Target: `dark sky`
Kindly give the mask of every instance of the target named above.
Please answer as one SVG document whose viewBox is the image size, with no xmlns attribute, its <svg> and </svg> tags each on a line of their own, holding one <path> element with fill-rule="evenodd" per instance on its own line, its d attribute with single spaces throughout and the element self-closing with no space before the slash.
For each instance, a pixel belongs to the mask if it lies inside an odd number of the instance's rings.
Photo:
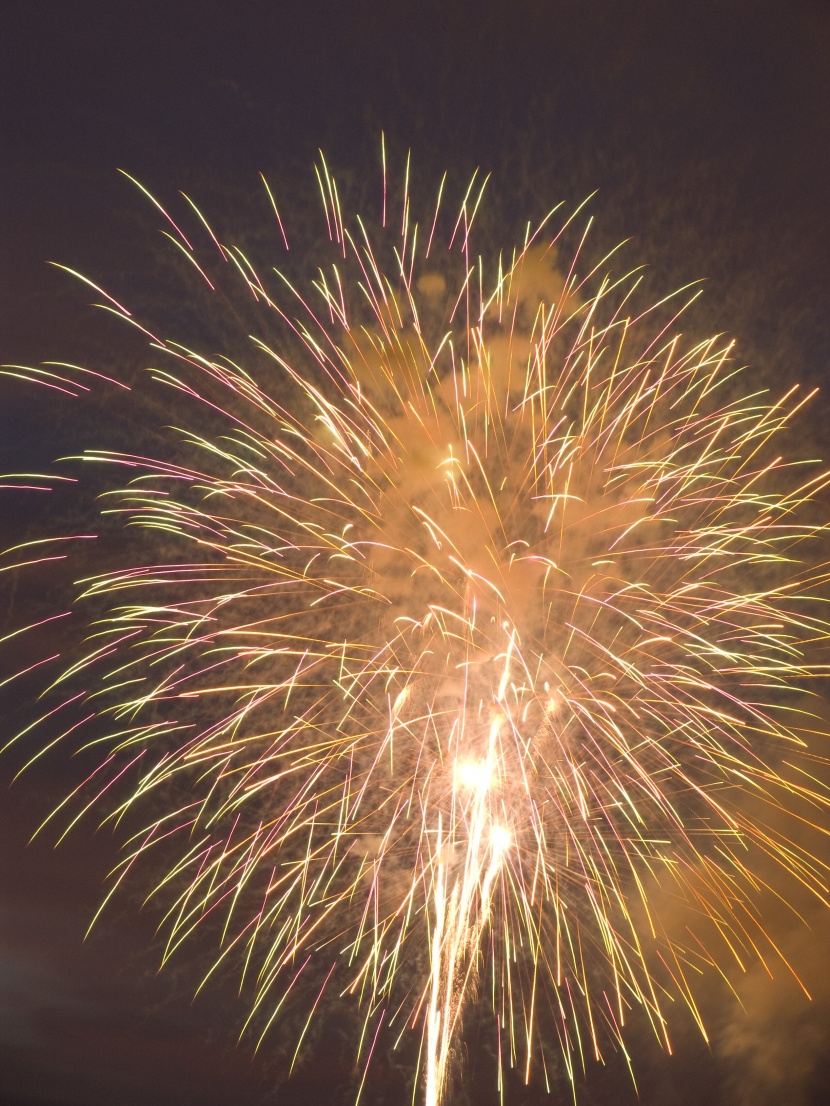
<svg viewBox="0 0 830 1106">
<path fill-rule="evenodd" d="M 149 225 L 133 215 L 137 197 L 116 170 L 122 167 L 165 196 L 182 188 L 245 223 L 260 173 L 302 192 L 318 147 L 339 167 L 376 176 L 381 128 L 397 153 L 411 147 L 416 168 L 436 183 L 443 169 L 493 171 L 492 189 L 512 226 L 599 188 L 592 210 L 610 241 L 632 236 L 635 261 L 648 261 L 657 283 L 706 278 L 705 326 L 738 335 L 740 351 L 762 378 L 826 382 L 830 360 L 830 5 L 824 0 L 641 1 L 447 0 L 310 0 L 244 4 L 6 1 L 0 21 L 0 293 L 2 361 L 31 363 L 105 356 L 133 364 L 139 348 L 90 319 L 86 295 L 46 261 L 61 261 L 126 294 L 143 293 L 130 254 Z M 182 966 L 157 975 L 152 919 L 127 905 L 117 906 L 85 945 L 81 939 L 117 851 L 111 837 L 81 828 L 55 851 L 48 836 L 25 849 L 25 841 L 75 776 L 57 757 L 5 790 L 18 761 L 11 755 L 0 763 L 2 942 L 0 966 L 1 1101 L 9 1106 L 108 1106 L 346 1102 L 350 1074 L 337 1035 L 323 1041 L 324 1062 L 307 1067 L 276 1096 L 282 1061 L 232 1044 L 243 1013 L 220 988 L 191 1005 L 192 981 Z M 809 1007 L 783 985 L 749 973 L 741 995 L 752 1008 L 745 1023 L 716 1010 L 711 1051 L 681 1027 L 679 1056 L 669 1060 L 644 1043 L 639 1058 L 641 1106 L 742 1103 L 818 1106 L 830 1100 L 830 924 L 816 913 L 809 933 L 787 934 L 788 948 L 815 981 L 816 1001 Z M 0 455 L 4 471 L 49 461 L 73 429 L 11 387 L 0 401 Z M 581 1101 L 595 1106 L 636 1101 L 620 1065 L 589 1069 Z M 367 1104 L 403 1102 L 403 1075 L 383 1063 L 367 1086 Z M 0 516 L 5 539 L 42 521 L 42 510 L 16 504 Z M 28 599 L 11 588 L 0 593 L 3 627 L 19 623 Z M 516 1086 L 511 1103 L 558 1101 Z M 810 440 L 824 442 L 825 415 L 810 423 Z M 8 725 L 28 707 L 14 701 L 5 708 Z"/>
</svg>

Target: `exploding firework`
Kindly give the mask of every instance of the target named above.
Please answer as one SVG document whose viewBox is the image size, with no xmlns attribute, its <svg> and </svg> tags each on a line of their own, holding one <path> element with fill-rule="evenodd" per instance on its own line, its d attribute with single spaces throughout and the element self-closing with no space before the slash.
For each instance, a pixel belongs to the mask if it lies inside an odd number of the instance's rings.
<svg viewBox="0 0 830 1106">
<path fill-rule="evenodd" d="M 223 245 L 191 204 L 199 246 L 167 214 L 169 235 L 209 291 L 232 279 L 264 321 L 243 357 L 201 352 L 158 336 L 107 295 L 106 306 L 150 336 L 160 366 L 149 370 L 186 424 L 162 455 L 86 452 L 128 482 L 105 496 L 105 510 L 131 526 L 131 561 L 82 582 L 78 606 L 93 611 L 88 648 L 52 683 L 49 719 L 83 713 L 105 755 L 71 801 L 134 825 L 115 886 L 142 860 L 163 862 L 153 894 L 166 905 L 167 955 L 197 928 L 217 924 L 220 945 L 213 971 L 235 962 L 252 992 L 250 1022 L 260 1039 L 299 993 L 311 1018 L 330 1001 L 352 996 L 364 1019 L 355 1054 L 364 1073 L 381 1029 L 420 1034 L 419 1096 L 432 1106 L 446 1100 L 466 1011 L 490 1001 L 501 1065 L 575 1068 L 624 1044 L 625 1024 L 643 1015 L 668 1048 L 667 1009 L 679 999 L 700 1023 L 693 980 L 711 966 L 777 955 L 755 906 L 769 857 L 781 873 L 824 897 L 826 866 L 782 828 L 780 815 L 829 805 L 806 746 L 805 680 L 820 671 L 809 650 L 828 635 L 818 607 L 828 576 L 814 552 L 824 529 L 807 510 L 829 478 L 776 454 L 775 443 L 805 400 L 793 389 L 775 402 L 742 390 L 725 341 L 683 345 L 670 299 L 644 311 L 635 271 L 614 276 L 611 258 L 586 265 L 584 239 L 566 266 L 557 264 L 566 225 L 552 234 L 550 216 L 511 253 L 478 258 L 472 230 L 482 191 L 474 181 L 449 219 L 441 196 L 418 228 L 408 189 L 393 220 L 384 166 L 380 227 L 344 217 L 335 181 L 322 160 L 317 174 L 334 259 L 305 287 L 274 270 L 262 277 L 242 250 Z M 84 386 L 84 369 L 7 370 L 72 393 Z M 660 914 L 669 896 L 688 912 L 682 940 Z M 54 552 L 40 543 L 11 558 L 31 562 Z"/>
</svg>

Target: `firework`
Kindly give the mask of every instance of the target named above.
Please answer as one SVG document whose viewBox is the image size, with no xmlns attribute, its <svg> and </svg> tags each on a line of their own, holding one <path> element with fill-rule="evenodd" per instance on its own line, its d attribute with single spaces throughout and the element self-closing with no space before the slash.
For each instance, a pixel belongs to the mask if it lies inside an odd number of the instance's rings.
<svg viewBox="0 0 830 1106">
<path fill-rule="evenodd" d="M 723 340 L 684 345 L 676 331 L 684 297 L 642 309 L 636 272 L 614 274 L 612 257 L 588 266 L 584 240 L 565 267 L 556 261 L 570 220 L 552 234 L 550 216 L 512 252 L 481 260 L 472 241 L 482 190 L 475 181 L 449 219 L 442 197 L 418 227 L 407 184 L 395 218 L 384 167 L 380 227 L 344 217 L 335 181 L 322 160 L 317 174 L 333 258 L 304 286 L 272 270 L 266 278 L 240 249 L 222 244 L 193 205 L 187 234 L 167 213 L 169 235 L 208 292 L 231 279 L 263 322 L 242 358 L 191 349 L 146 329 L 109 295 L 104 306 L 146 331 L 155 347 L 153 381 L 170 389 L 179 429 L 164 454 L 85 453 L 127 481 L 104 497 L 105 510 L 133 528 L 125 567 L 82 580 L 77 606 L 92 613 L 88 648 L 52 683 L 50 720 L 90 705 L 102 764 L 70 799 L 133 827 L 114 886 L 142 859 L 160 864 L 153 894 L 166 905 L 166 957 L 198 927 L 217 925 L 220 948 L 212 972 L 234 962 L 252 993 L 249 1021 L 260 1040 L 301 990 L 309 1019 L 328 1002 L 352 996 L 364 1014 L 356 1054 L 363 1073 L 381 1029 L 421 1034 L 419 1096 L 432 1106 L 446 1099 L 466 1009 L 491 1003 L 502 1065 L 574 1068 L 624 1043 L 625 1024 L 644 1015 L 668 1048 L 667 1007 L 679 998 L 700 1023 L 693 979 L 710 966 L 777 956 L 755 907 L 765 863 L 824 898 L 826 867 L 781 827 L 780 813 L 827 807 L 827 795 L 809 767 L 804 681 L 820 671 L 809 650 L 828 633 L 818 608 L 828 578 L 814 551 L 824 529 L 808 512 L 827 474 L 779 456 L 774 445 L 807 397 L 747 395 Z M 84 384 L 83 369 L 7 370 L 74 393 Z M 686 905 L 688 923 L 680 940 L 660 916 L 667 895 Z M 39 544 L 16 559 L 37 560 L 53 551 Z"/>
</svg>

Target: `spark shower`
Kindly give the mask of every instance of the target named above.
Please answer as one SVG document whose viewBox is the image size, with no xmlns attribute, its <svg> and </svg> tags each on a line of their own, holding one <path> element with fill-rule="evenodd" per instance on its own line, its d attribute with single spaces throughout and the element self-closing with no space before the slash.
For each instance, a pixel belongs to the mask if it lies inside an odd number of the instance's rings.
<svg viewBox="0 0 830 1106">
<path fill-rule="evenodd" d="M 588 1060 L 622 1048 L 631 1018 L 646 1019 L 669 1049 L 671 1007 L 680 1001 L 705 1031 L 695 991 L 698 977 L 761 959 L 786 971 L 757 905 L 771 858 L 780 878 L 826 898 L 827 868 L 799 830 L 829 806 L 805 682 L 821 673 L 815 650 L 828 636 L 821 608 L 829 574 L 820 553 L 826 528 L 813 509 L 829 478 L 821 466 L 781 452 L 778 443 L 808 398 L 794 386 L 779 398 L 756 391 L 722 338 L 687 344 L 678 332 L 693 290 L 648 305 L 619 251 L 590 263 L 587 231 L 563 254 L 583 215 L 552 212 L 513 249 L 478 248 L 474 226 L 484 189 L 477 175 L 454 204 L 445 180 L 419 220 L 408 176 L 393 187 L 384 162 L 374 216 L 347 216 L 325 160 L 316 167 L 327 237 L 304 282 L 283 274 L 289 240 L 272 189 L 273 263 L 264 269 L 218 235 L 186 196 L 171 215 L 152 196 L 172 248 L 209 296 L 237 298 L 263 322 L 230 349 L 192 348 L 158 332 L 89 280 L 104 308 L 146 333 L 153 354 L 149 373 L 174 425 L 153 455 L 90 449 L 70 463 L 82 483 L 88 465 L 102 466 L 110 483 L 101 510 L 124 525 L 119 566 L 80 580 L 71 608 L 89 627 L 81 653 L 43 662 L 46 707 L 17 739 L 33 760 L 57 740 L 98 748 L 99 765 L 50 818 L 70 824 L 82 814 L 130 827 L 110 894 L 135 877 L 161 909 L 167 956 L 184 955 L 196 927 L 216 933 L 215 973 L 233 965 L 250 1000 L 247 1026 L 262 1041 L 292 1002 L 308 1013 L 296 1049 L 327 1005 L 351 1001 L 362 1019 L 354 1053 L 361 1086 L 380 1032 L 421 1041 L 413 1100 L 439 1106 L 458 1077 L 464 1016 L 489 1004 L 498 1043 L 498 1066 L 575 1076 Z M 74 397 L 114 386 L 129 416 L 134 396 L 111 372 L 56 364 L 4 372 Z M 74 535 L 57 534 L 7 550 L 2 565 L 17 570 L 66 554 Z M 55 473 L 25 477 L 28 487 L 49 489 Z M 24 494 L 12 475 L 5 494 Z"/>
</svg>

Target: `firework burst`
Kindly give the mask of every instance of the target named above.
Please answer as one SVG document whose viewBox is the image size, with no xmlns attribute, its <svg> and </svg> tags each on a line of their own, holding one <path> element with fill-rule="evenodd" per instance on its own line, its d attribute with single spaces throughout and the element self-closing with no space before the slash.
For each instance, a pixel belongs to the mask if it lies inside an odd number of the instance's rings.
<svg viewBox="0 0 830 1106">
<path fill-rule="evenodd" d="M 389 218 L 385 168 L 380 228 L 344 218 L 335 181 L 322 160 L 317 175 L 335 260 L 305 289 L 272 271 L 266 280 L 239 249 L 223 245 L 193 207 L 200 247 L 168 217 L 170 236 L 209 290 L 230 275 L 267 323 L 244 362 L 191 349 L 147 331 L 162 365 L 150 371 L 189 422 L 162 456 L 87 452 L 129 481 L 103 500 L 138 536 L 126 567 L 82 581 L 79 605 L 94 611 L 88 647 L 52 684 L 50 718 L 91 705 L 102 764 L 72 797 L 82 811 L 104 801 L 106 818 L 141 817 L 114 885 L 142 858 L 165 857 L 154 893 L 166 906 L 167 955 L 211 918 L 221 933 L 215 969 L 234 961 L 253 990 L 250 1023 L 261 1038 L 301 988 L 310 1017 L 323 1003 L 352 994 L 364 1013 L 358 1063 L 368 1062 L 382 1025 L 421 1034 L 421 1094 L 431 1106 L 446 1100 L 465 1010 L 488 995 L 497 1023 L 500 1064 L 574 1067 L 624 1044 L 624 1027 L 638 1011 L 668 1047 L 667 1007 L 679 998 L 700 1022 L 692 980 L 708 965 L 776 955 L 754 906 L 765 861 L 824 898 L 826 866 L 779 828 L 778 812 L 828 806 L 826 793 L 807 770 L 803 681 L 819 672 L 809 648 L 828 634 L 817 608 L 828 577 L 813 551 L 824 529 L 805 512 L 828 477 L 776 454 L 776 438 L 806 400 L 793 389 L 776 402 L 741 390 L 728 342 L 681 343 L 673 309 L 637 307 L 637 275 L 583 262 L 584 242 L 562 269 L 548 219 L 516 249 L 485 264 L 473 251 L 472 227 L 482 191 L 474 182 L 449 220 L 441 196 L 419 230 L 406 184 L 401 214 Z M 80 368 L 6 371 L 75 393 L 84 383 Z M 683 942 L 662 921 L 659 903 L 669 893 L 689 911 Z M 106 306 L 137 326 L 130 313 L 107 295 Z M 11 560 L 40 559 L 39 546 Z"/>
</svg>

